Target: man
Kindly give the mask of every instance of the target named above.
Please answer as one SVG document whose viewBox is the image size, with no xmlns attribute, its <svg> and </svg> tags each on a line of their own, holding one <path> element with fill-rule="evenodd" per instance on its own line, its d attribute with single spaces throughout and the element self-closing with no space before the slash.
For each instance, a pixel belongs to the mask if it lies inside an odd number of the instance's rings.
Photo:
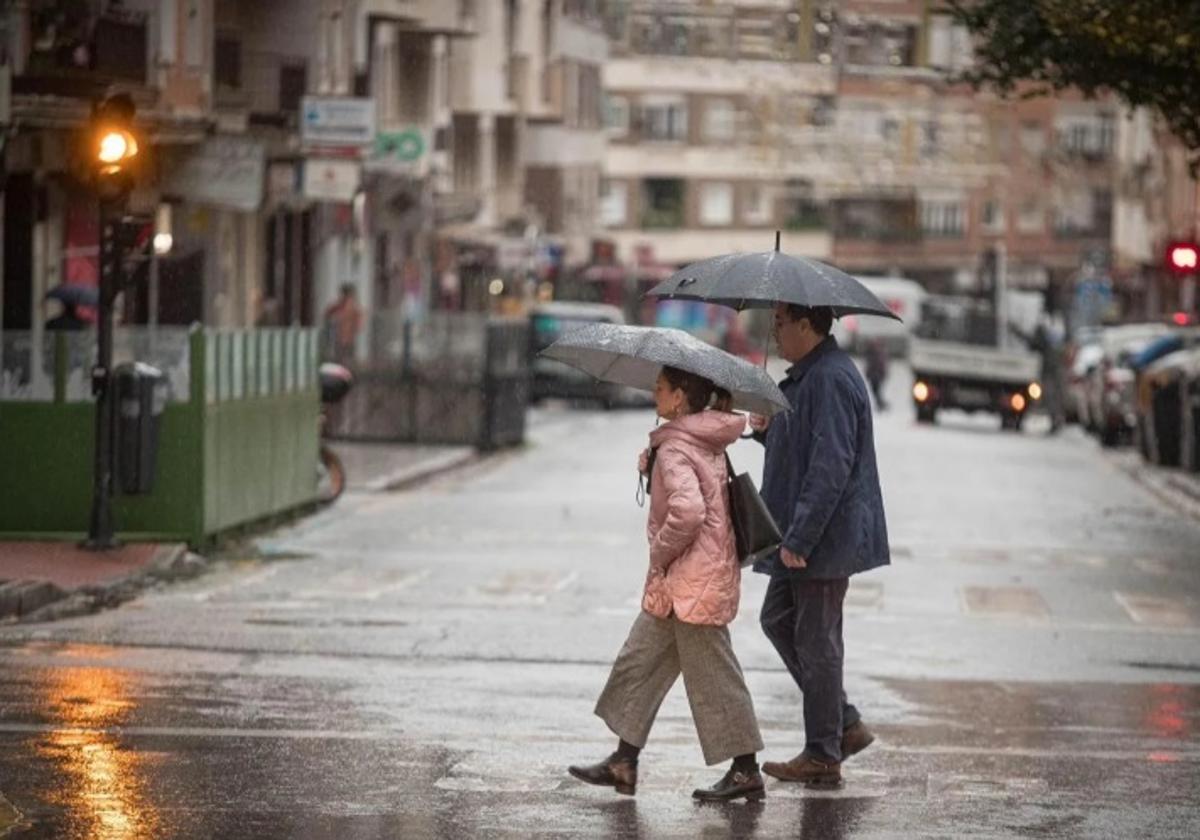
<svg viewBox="0 0 1200 840">
<path fill-rule="evenodd" d="M 331 346 L 333 361 L 344 363 L 354 360 L 357 337 L 362 327 L 363 311 L 356 298 L 357 293 L 354 285 L 348 283 L 341 286 L 339 299 L 329 306 L 325 312 L 325 320 Z"/>
<path fill-rule="evenodd" d="M 772 576 L 760 615 L 761 625 L 802 692 L 806 740 L 804 751 L 788 762 L 765 762 L 763 771 L 780 780 L 834 785 L 841 780 L 840 762 L 867 747 L 874 739 L 843 692 L 843 603 L 850 576 L 891 562 L 874 449 L 870 397 L 854 363 L 829 334 L 833 320 L 832 309 L 776 304 L 773 329 L 781 355 L 793 364 L 781 386 L 793 409 L 771 421 L 753 416 L 750 424 L 766 447 L 762 495 L 784 535 L 781 551 L 754 568 Z"/>
<path fill-rule="evenodd" d="M 874 338 L 868 343 L 866 351 L 866 376 L 879 411 L 887 411 L 887 406 L 884 393 L 884 387 L 888 373 L 888 355 L 886 346 L 881 338 Z"/>
</svg>

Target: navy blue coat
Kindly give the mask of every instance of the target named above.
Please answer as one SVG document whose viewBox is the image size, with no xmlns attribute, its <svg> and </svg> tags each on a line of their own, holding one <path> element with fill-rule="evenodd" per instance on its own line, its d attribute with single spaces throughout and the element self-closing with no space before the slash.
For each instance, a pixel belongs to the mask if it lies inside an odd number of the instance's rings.
<svg viewBox="0 0 1200 840">
<path fill-rule="evenodd" d="M 766 452 L 761 494 L 784 535 L 783 545 L 808 560 L 806 569 L 792 570 L 784 566 L 777 553 L 755 564 L 755 571 L 801 579 L 833 579 L 845 577 L 890 563 L 888 538 L 874 446 L 871 405 L 864 381 L 851 359 L 831 336 L 791 368 L 780 386 L 793 408 L 774 417 L 765 435 Z"/>
</svg>

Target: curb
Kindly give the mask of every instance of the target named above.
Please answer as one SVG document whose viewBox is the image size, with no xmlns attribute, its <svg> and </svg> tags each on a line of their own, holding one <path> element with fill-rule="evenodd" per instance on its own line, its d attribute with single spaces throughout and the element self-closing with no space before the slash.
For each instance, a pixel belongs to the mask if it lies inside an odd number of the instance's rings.
<svg viewBox="0 0 1200 840">
<path fill-rule="evenodd" d="M 1200 480 L 1191 479 L 1190 474 L 1174 469 L 1161 467 L 1145 463 L 1134 453 L 1123 453 L 1110 456 L 1109 461 L 1120 470 L 1167 504 L 1184 514 L 1200 521 Z"/>
<path fill-rule="evenodd" d="M 389 492 L 404 489 L 413 485 L 469 465 L 485 457 L 472 448 L 468 450 L 452 452 L 430 459 L 422 463 L 397 471 L 368 483 L 363 487 L 370 492 Z"/>
<path fill-rule="evenodd" d="M 28 623 L 48 622 L 93 613 L 103 609 L 116 606 L 135 597 L 153 585 L 191 578 L 205 571 L 211 565 L 208 559 L 188 551 L 185 545 L 179 544 L 161 547 L 152 563 L 135 572 L 100 584 L 82 586 L 72 590 L 64 590 L 46 581 L 15 581 L 0 588 L 0 592 L 11 587 L 22 594 L 35 593 L 34 599 L 28 601 L 18 598 L 16 610 L 6 610 L 7 602 L 0 596 L 0 620 Z"/>
</svg>

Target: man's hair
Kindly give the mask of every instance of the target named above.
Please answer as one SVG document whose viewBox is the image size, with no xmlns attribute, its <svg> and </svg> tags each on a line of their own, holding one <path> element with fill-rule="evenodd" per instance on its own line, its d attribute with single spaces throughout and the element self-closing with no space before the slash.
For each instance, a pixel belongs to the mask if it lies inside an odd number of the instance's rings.
<svg viewBox="0 0 1200 840">
<path fill-rule="evenodd" d="M 345 283 L 341 285 L 340 290 L 343 295 L 352 296 L 356 295 L 357 289 L 355 285 L 351 283 Z"/>
<path fill-rule="evenodd" d="M 832 328 L 834 317 L 832 307 L 808 307 L 796 304 L 787 304 L 788 317 L 794 322 L 804 319 L 808 319 L 813 329 L 821 335 L 828 335 Z"/>
</svg>

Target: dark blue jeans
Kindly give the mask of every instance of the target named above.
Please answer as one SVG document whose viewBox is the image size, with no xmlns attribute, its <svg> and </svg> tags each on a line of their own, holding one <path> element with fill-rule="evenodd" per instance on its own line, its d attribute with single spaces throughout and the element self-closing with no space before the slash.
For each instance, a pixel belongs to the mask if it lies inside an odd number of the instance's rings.
<svg viewBox="0 0 1200 840">
<path fill-rule="evenodd" d="M 860 719 L 859 711 L 848 703 L 843 687 L 843 604 L 848 585 L 848 578 L 828 580 L 794 580 L 787 576 L 776 576 L 771 579 L 760 614 L 760 623 L 803 695 L 803 711 L 806 734 L 805 752 L 822 761 L 841 762 L 841 733 Z"/>
</svg>

